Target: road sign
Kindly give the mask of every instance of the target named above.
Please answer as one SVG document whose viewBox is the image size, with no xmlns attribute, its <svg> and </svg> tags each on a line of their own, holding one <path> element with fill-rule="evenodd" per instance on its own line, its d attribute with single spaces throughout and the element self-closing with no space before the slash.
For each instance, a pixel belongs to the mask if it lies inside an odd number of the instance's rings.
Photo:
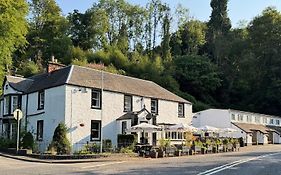
<svg viewBox="0 0 281 175">
<path fill-rule="evenodd" d="M 21 120 L 23 116 L 22 111 L 20 109 L 16 109 L 13 113 L 13 117 L 17 120 Z"/>
</svg>

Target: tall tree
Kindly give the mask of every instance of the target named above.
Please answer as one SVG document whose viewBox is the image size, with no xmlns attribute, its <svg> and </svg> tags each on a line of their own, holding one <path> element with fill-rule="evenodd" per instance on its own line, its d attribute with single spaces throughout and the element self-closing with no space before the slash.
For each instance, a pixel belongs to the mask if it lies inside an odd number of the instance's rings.
<svg viewBox="0 0 281 175">
<path fill-rule="evenodd" d="M 70 49 L 71 41 L 67 35 L 68 24 L 66 19 L 61 15 L 61 10 L 54 0 L 32 0 L 30 4 L 31 10 L 31 16 L 32 16 L 30 24 L 30 31 L 28 35 L 29 46 L 27 54 L 27 57 L 32 59 L 45 65 L 52 55 L 58 58 L 61 62 L 68 63 L 71 61 L 67 60 L 67 55 Z"/>
<path fill-rule="evenodd" d="M 28 30 L 27 29 L 28 25 L 27 24 L 26 18 L 28 11 L 28 6 L 25 0 L 16 0 L 18 1 L 10 0 L 6 0 L 4 1 L 0 1 L 0 12 L 1 10 L 0 17 L 0 60 L 0 81 L 3 81 L 4 74 L 5 72 L 10 70 L 12 65 L 12 58 L 13 54 L 17 49 L 21 48 L 26 44 L 26 40 L 25 35 L 26 35 Z"/>
<path fill-rule="evenodd" d="M 225 42 L 225 39 L 231 28 L 231 23 L 227 13 L 227 8 L 228 0 L 211 0 L 210 6 L 212 7 L 212 11 L 209 22 L 207 23 L 208 29 L 207 33 L 208 49 L 209 54 L 214 60 L 218 65 L 221 64 L 221 59 L 225 56 L 221 54 L 221 51 L 225 48 L 220 48 L 225 46 L 221 43 Z"/>
</svg>

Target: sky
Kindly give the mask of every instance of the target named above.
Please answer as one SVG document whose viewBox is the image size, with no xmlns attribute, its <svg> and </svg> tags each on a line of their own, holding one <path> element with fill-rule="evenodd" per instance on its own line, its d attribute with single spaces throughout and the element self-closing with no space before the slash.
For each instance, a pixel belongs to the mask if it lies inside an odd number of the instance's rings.
<svg viewBox="0 0 281 175">
<path fill-rule="evenodd" d="M 237 27 L 240 21 L 245 21 L 249 22 L 256 16 L 260 14 L 266 7 L 270 6 L 274 6 L 281 12 L 281 0 L 229 0 L 228 9 L 228 14 L 231 20 L 234 27 Z M 208 21 L 211 13 L 210 0 L 162 0 L 162 2 L 169 4 L 171 8 L 176 8 L 178 4 L 182 4 L 185 8 L 189 9 L 189 12 L 191 16 L 202 21 Z M 87 9 L 91 7 L 93 3 L 98 2 L 98 0 L 56 0 L 62 10 L 64 15 L 66 15 L 70 12 L 77 8 L 80 12 L 84 12 Z M 145 0 L 126 0 L 129 2 L 134 4 L 138 4 L 144 6 L 149 1 Z"/>
</svg>

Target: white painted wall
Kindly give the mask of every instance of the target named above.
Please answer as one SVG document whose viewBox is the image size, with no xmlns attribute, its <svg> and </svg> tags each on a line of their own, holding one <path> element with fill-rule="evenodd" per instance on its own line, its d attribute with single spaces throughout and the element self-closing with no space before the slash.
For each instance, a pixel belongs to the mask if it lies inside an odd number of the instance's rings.
<svg viewBox="0 0 281 175">
<path fill-rule="evenodd" d="M 66 88 L 66 105 L 65 122 L 69 128 L 71 125 L 71 117 L 73 122 L 72 124 L 72 129 L 69 136 L 72 141 L 73 147 L 76 151 L 85 144 L 90 141 L 90 134 L 91 120 L 101 120 L 101 109 L 91 109 L 91 89 L 86 87 L 86 92 L 81 91 L 77 91 L 79 87 L 67 85 Z M 114 92 L 104 91 L 103 94 L 102 104 L 103 114 L 102 118 L 103 134 L 103 139 L 111 139 L 113 144 L 113 145 L 117 145 L 117 134 L 121 132 L 121 124 L 115 120 L 124 114 L 124 94 Z M 190 123 L 191 121 L 192 108 L 191 105 L 185 104 L 185 118 L 179 118 L 177 113 L 178 109 L 178 103 L 169 101 L 159 100 L 158 105 L 159 109 L 158 110 L 157 123 Z M 137 96 L 133 96 L 133 111 L 137 111 L 141 110 L 141 97 Z M 144 97 L 144 103 L 147 109 L 150 111 L 150 98 Z M 83 122 L 84 126 L 82 128 L 78 125 Z M 71 112 L 71 105 L 74 108 Z M 127 124 L 129 125 L 129 121 Z"/>
<path fill-rule="evenodd" d="M 219 128 L 232 128 L 232 126 L 228 110 L 214 109 L 209 109 L 207 110 L 206 110 L 195 113 L 194 117 L 192 118 L 192 122 L 195 127 L 198 127 L 206 125 L 213 126 Z"/>
<path fill-rule="evenodd" d="M 39 120 L 43 120 L 44 122 L 43 135 L 43 139 L 42 141 L 38 141 L 39 150 L 43 152 L 47 150 L 48 145 L 51 143 L 54 131 L 60 122 L 64 122 L 64 118 L 65 114 L 64 110 L 65 108 L 65 86 L 61 86 L 52 88 L 45 90 L 45 100 L 44 109 L 42 110 L 37 110 L 38 92 L 33 93 L 29 95 L 28 111 L 28 115 L 33 115 L 35 116 L 29 116 L 27 117 L 28 123 L 28 131 L 31 131 L 33 134 L 35 139 L 36 139 L 37 127 L 37 121 Z M 38 114 L 42 112 L 46 112 L 42 114 Z"/>
</svg>

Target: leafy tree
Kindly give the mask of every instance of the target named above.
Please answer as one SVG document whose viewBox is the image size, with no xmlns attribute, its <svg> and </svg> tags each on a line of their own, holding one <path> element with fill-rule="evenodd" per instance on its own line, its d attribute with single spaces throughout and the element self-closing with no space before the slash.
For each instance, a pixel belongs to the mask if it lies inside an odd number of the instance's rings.
<svg viewBox="0 0 281 175">
<path fill-rule="evenodd" d="M 26 39 L 25 37 L 27 33 L 27 23 L 26 18 L 28 11 L 28 7 L 26 1 L 22 0 L 15 1 L 13 0 L 7 0 L 3 1 L 0 1 L 0 12 L 1 10 L 0 17 L 0 60 L 0 81 L 3 81 L 4 76 L 5 72 L 9 72 L 11 68 L 12 64 L 12 57 L 15 52 L 18 48 L 19 50 L 19 51 L 24 47 L 26 43 Z"/>
<path fill-rule="evenodd" d="M 32 16 L 30 24 L 30 31 L 27 37 L 29 44 L 26 54 L 27 54 L 26 58 L 31 58 L 36 61 L 42 61 L 43 66 L 50 59 L 53 54 L 63 63 L 69 63 L 69 60 L 65 59 L 68 57 L 69 50 L 71 45 L 71 41 L 67 35 L 68 24 L 66 19 L 61 15 L 61 10 L 54 0 L 32 0 L 30 4 L 31 10 L 31 16 Z"/>
<path fill-rule="evenodd" d="M 67 128 L 64 123 L 60 123 L 56 128 L 54 132 L 53 139 L 51 145 L 54 147 L 58 154 L 69 154 L 71 150 L 70 142 L 69 141 L 66 134 L 67 134 Z"/>
<path fill-rule="evenodd" d="M 217 89 L 221 84 L 221 82 L 218 71 L 216 66 L 210 62 L 208 58 L 204 56 L 192 55 L 188 56 L 180 56 L 176 58 L 175 59 L 176 72 L 175 76 L 180 84 L 182 89 L 184 92 L 188 92 L 198 98 L 205 101 L 209 100 L 211 101 L 214 99 L 209 95 Z"/>
<path fill-rule="evenodd" d="M 39 67 L 35 62 L 31 61 L 25 61 L 27 62 L 23 62 L 20 66 L 20 68 L 17 73 L 24 76 L 25 77 L 29 77 L 33 75 L 38 74 L 40 72 L 40 68 Z"/>
</svg>

